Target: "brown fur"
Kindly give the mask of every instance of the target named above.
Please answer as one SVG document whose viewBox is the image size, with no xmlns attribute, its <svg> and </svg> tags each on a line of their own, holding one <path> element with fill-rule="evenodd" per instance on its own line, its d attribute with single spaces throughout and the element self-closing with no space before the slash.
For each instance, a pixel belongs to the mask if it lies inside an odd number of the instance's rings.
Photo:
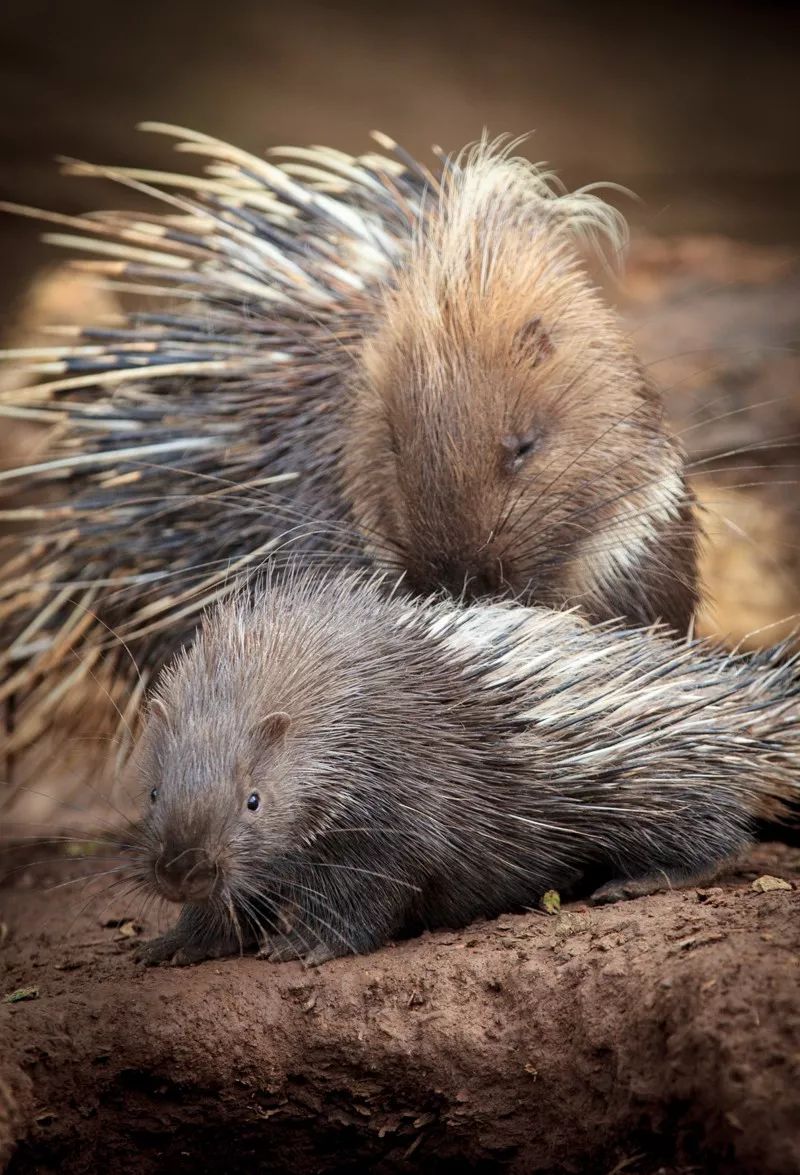
<svg viewBox="0 0 800 1175">
<path fill-rule="evenodd" d="M 594 620 L 622 615 L 641 624 L 660 618 L 681 631 L 687 628 L 696 605 L 695 524 L 680 449 L 665 427 L 661 398 L 649 384 L 617 322 L 583 272 L 573 217 L 555 214 L 560 201 L 540 198 L 541 178 L 521 162 L 482 149 L 459 171 L 445 173 L 440 199 L 423 220 L 408 261 L 390 287 L 360 356 L 344 457 L 346 493 L 355 516 L 385 562 L 387 546 L 397 553 L 390 564 L 407 572 L 407 583 L 420 593 L 444 589 L 473 598 L 504 593 L 546 605 L 580 604 Z"/>
</svg>

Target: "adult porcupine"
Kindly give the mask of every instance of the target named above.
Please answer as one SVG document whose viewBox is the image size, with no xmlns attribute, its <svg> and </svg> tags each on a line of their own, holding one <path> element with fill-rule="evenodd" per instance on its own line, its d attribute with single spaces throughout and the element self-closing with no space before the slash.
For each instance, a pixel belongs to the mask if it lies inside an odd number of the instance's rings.
<svg viewBox="0 0 800 1175">
<path fill-rule="evenodd" d="M 603 882 L 594 899 L 607 901 L 706 875 L 749 839 L 754 810 L 780 812 L 784 800 L 800 793 L 800 690 L 795 665 L 768 653 L 746 660 L 702 644 L 682 645 L 648 631 L 591 625 L 574 614 L 500 603 L 457 607 L 388 597 L 364 576 L 314 574 L 268 582 L 263 590 L 223 604 L 206 620 L 193 647 L 163 673 L 130 768 L 146 799 L 133 877 L 149 890 L 185 905 L 176 930 L 150 946 L 147 958 L 187 961 L 230 950 L 252 933 L 272 957 L 321 959 L 346 952 L 371 950 L 411 925 L 452 926 L 535 903 L 545 890 Z"/>
<path fill-rule="evenodd" d="M 2 659 L 2 697 L 16 696 L 15 747 L 30 741 L 50 716 L 51 704 L 107 648 L 120 677 L 138 686 L 193 630 L 204 604 L 231 589 L 238 571 L 256 565 L 294 523 L 293 542 L 355 562 L 364 554 L 404 571 L 412 589 L 513 595 L 550 604 L 579 602 L 593 619 L 622 615 L 637 623 L 661 618 L 685 630 L 695 603 L 694 523 L 678 448 L 665 430 L 660 402 L 580 265 L 580 240 L 604 235 L 617 247 L 624 232 L 620 216 L 591 193 L 561 194 L 548 174 L 486 142 L 430 171 L 378 136 L 395 158 L 374 154 L 355 159 L 327 149 L 281 149 L 277 166 L 198 133 L 151 124 L 149 128 L 180 136 L 179 150 L 211 158 L 204 176 L 185 176 L 71 164 L 72 173 L 106 176 L 161 199 L 165 212 L 45 217 L 85 235 L 57 233 L 50 239 L 101 255 L 83 264 L 114 285 L 163 301 L 163 308 L 133 312 L 124 324 L 85 329 L 63 346 L 21 355 L 44 382 L 4 397 L 5 414 L 58 424 L 51 459 L 1 476 L 12 487 L 23 477 L 47 490 L 47 504 L 23 514 L 37 524 L 3 592 L 3 618 L 14 636 Z M 144 677 L 108 634 L 108 625 L 128 642 Z M 360 530 L 358 548 L 327 520 Z"/>
</svg>

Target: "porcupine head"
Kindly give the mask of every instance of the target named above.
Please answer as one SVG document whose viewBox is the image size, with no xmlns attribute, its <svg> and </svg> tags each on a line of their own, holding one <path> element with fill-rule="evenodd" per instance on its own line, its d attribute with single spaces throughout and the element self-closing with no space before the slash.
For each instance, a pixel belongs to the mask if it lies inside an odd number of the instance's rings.
<svg viewBox="0 0 800 1175">
<path fill-rule="evenodd" d="M 552 606 L 580 604 L 593 619 L 621 616 L 641 624 L 659 618 L 678 629 L 686 629 L 695 605 L 695 525 L 680 449 L 665 427 L 661 403 L 613 316 L 587 277 L 581 261 L 581 237 L 606 231 L 618 249 L 620 225 L 609 207 L 591 194 L 559 195 L 537 168 L 484 144 L 445 171 L 439 196 L 431 194 L 408 255 L 389 284 L 361 354 L 353 389 L 353 421 L 345 443 L 346 491 L 357 519 L 380 560 L 405 570 L 409 587 L 421 592 L 446 591 L 469 598 L 505 595 Z"/>
<path fill-rule="evenodd" d="M 325 725 L 325 710 L 337 710 L 336 683 L 341 677 L 335 642 L 307 626 L 291 595 L 276 592 L 266 593 L 257 632 L 254 613 L 243 600 L 204 623 L 192 648 L 181 655 L 162 673 L 131 768 L 146 794 L 144 823 L 150 879 L 160 894 L 176 902 L 205 902 L 235 891 L 239 876 L 248 877 L 251 863 L 284 853 L 314 828 L 314 762 L 328 758 L 316 735 Z M 323 678 L 329 684 L 327 704 L 315 684 Z M 320 671 L 312 678 L 308 668 L 318 658 Z"/>
</svg>

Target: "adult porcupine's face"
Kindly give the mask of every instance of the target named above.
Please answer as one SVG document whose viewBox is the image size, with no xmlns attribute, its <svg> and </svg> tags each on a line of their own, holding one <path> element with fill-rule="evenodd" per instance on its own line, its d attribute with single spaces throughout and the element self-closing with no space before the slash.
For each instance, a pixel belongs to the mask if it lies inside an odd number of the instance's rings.
<svg viewBox="0 0 800 1175">
<path fill-rule="evenodd" d="M 397 328 L 391 317 L 366 348 L 349 448 L 348 492 L 358 521 L 379 558 L 406 571 L 407 585 L 419 592 L 446 591 L 471 598 L 504 595 L 547 605 L 580 604 L 598 618 L 621 615 L 647 622 L 659 615 L 680 626 L 692 611 L 694 572 L 693 528 L 678 449 L 663 428 L 660 401 L 648 389 L 634 360 L 602 311 L 584 292 L 581 323 L 569 317 L 524 316 L 524 304 L 460 319 L 454 307 L 438 307 L 423 336 Z"/>
<path fill-rule="evenodd" d="M 555 199 L 538 170 L 485 146 L 445 173 L 437 196 L 426 203 L 410 248 L 384 292 L 354 375 L 350 426 L 345 440 L 344 489 L 355 517 L 378 558 L 405 571 L 409 585 L 421 592 L 441 589 L 476 597 L 504 594 L 546 604 L 580 603 L 596 618 L 618 615 L 645 622 L 659 616 L 684 625 L 692 609 L 695 577 L 693 527 L 678 448 L 664 430 L 660 399 L 651 391 L 619 327 L 584 272 L 582 226 L 609 220 L 586 195 Z"/>
</svg>

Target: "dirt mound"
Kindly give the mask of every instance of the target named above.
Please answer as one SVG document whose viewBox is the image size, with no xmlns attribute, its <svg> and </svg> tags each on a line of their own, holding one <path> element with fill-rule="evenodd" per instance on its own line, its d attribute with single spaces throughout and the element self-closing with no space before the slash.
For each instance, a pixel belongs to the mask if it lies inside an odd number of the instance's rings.
<svg viewBox="0 0 800 1175">
<path fill-rule="evenodd" d="M 800 1168 L 800 860 L 797 849 L 763 845 L 717 883 L 596 910 L 575 903 L 554 917 L 532 913 L 412 940 L 364 957 L 336 961 L 313 971 L 241 957 L 187 969 L 141 970 L 131 958 L 131 945 L 158 926 L 122 896 L 109 900 L 104 877 L 82 886 L 61 885 L 76 869 L 57 860 L 37 867 L 15 865 L 0 896 L 5 939 L 0 954 L 0 1024 L 0 1132 L 11 1172 L 181 1171 L 267 1172 L 554 1171 L 639 1173 L 705 1171 L 788 1173 Z M 753 887 L 763 873 L 789 880 L 790 888 Z"/>
</svg>

